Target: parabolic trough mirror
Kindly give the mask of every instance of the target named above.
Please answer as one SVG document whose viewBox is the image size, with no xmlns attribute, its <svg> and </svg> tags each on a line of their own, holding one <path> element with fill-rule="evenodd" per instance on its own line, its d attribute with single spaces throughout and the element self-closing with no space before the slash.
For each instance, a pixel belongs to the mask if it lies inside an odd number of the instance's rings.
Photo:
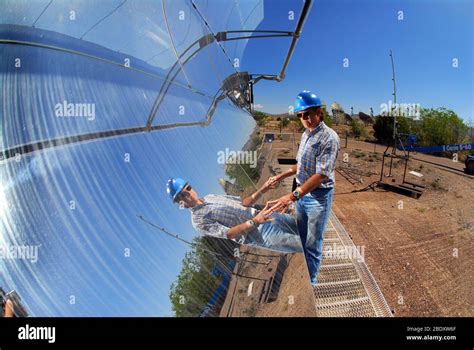
<svg viewBox="0 0 474 350">
<path fill-rule="evenodd" d="M 252 204 L 244 200 L 262 186 L 265 154 L 257 150 L 264 139 L 254 133 L 255 123 L 252 117 L 253 85 L 262 80 L 282 80 L 311 2 L 301 2 L 293 20 L 287 20 L 288 9 L 281 4 L 282 19 L 276 28 L 266 26 L 264 1 L 145 0 L 73 1 L 41 0 L 33 1 L 2 1 L 0 16 L 1 153 L 0 176 L 1 253 L 0 266 L 0 286 L 7 292 L 15 289 L 30 316 L 236 316 L 269 315 L 314 315 L 314 301 L 306 270 L 286 274 L 291 259 L 305 261 L 292 225 L 292 217 L 284 218 L 229 239 L 226 235 L 230 226 L 245 222 L 259 211 L 266 197 Z M 282 40 L 286 46 L 256 65 L 248 44 L 251 40 Z M 195 194 L 209 205 L 197 205 L 191 209 L 186 201 Z M 166 187 L 172 192 L 184 186 L 187 196 L 171 199 Z M 250 71 L 279 66 L 277 72 Z M 168 181 L 182 177 L 186 183 Z M 274 237 L 269 244 L 265 234 Z"/>
</svg>

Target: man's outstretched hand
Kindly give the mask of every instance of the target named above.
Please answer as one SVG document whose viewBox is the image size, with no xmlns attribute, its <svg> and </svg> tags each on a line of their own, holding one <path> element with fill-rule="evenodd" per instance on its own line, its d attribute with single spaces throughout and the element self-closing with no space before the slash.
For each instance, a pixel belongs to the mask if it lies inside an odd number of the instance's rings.
<svg viewBox="0 0 474 350">
<path fill-rule="evenodd" d="M 275 200 L 268 201 L 267 204 L 271 206 L 270 209 L 273 212 L 277 212 L 281 214 L 285 213 L 288 209 L 288 208 L 291 202 L 292 204 L 291 195 L 289 194 Z"/>
</svg>

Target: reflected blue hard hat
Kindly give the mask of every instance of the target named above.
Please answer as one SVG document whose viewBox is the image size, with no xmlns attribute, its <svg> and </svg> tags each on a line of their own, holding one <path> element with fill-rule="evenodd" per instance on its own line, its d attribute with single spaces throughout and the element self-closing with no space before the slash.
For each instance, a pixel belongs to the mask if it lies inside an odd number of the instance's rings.
<svg viewBox="0 0 474 350">
<path fill-rule="evenodd" d="M 170 197 L 174 201 L 179 193 L 184 189 L 188 182 L 183 179 L 179 178 L 170 178 L 167 183 L 167 192 Z"/>
<path fill-rule="evenodd" d="M 295 107 L 294 112 L 297 113 L 306 109 L 314 107 L 318 107 L 322 106 L 322 103 L 319 97 L 315 94 L 309 91 L 305 90 L 301 92 L 300 92 L 297 97 L 295 103 Z"/>
</svg>

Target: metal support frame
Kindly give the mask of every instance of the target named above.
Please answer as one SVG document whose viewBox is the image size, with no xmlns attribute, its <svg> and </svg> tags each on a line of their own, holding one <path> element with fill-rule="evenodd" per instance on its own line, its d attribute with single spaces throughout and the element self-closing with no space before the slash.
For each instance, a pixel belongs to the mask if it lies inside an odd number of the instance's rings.
<svg viewBox="0 0 474 350">
<path fill-rule="evenodd" d="M 401 139 L 402 134 L 398 133 L 398 126 L 395 114 L 394 116 L 393 127 L 393 137 L 392 144 L 388 144 L 382 156 L 382 163 L 380 177 L 378 184 L 379 186 L 402 194 L 406 194 L 418 199 L 425 187 L 423 186 L 406 181 L 406 175 L 408 163 L 410 155 L 410 151 L 405 149 L 404 145 Z M 386 177 L 392 177 L 393 161 L 395 158 L 404 160 L 404 171 L 401 183 L 399 183 L 394 179 L 390 182 L 384 181 L 383 176 L 384 178 L 385 162 L 386 158 L 390 158 L 389 172 Z M 391 49 L 389 54 L 391 61 L 392 72 L 393 90 L 394 102 L 396 105 L 396 87 L 395 68 L 392 50 Z M 403 155 L 397 155 L 397 144 L 400 144 Z M 390 154 L 388 151 L 391 146 L 392 148 Z"/>
<path fill-rule="evenodd" d="M 207 112 L 205 120 L 197 122 L 179 123 L 156 125 L 149 128 L 147 126 L 121 129 L 117 129 L 84 134 L 74 135 L 24 144 L 0 151 L 0 161 L 8 160 L 17 156 L 18 155 L 24 155 L 45 149 L 69 145 L 83 142 L 135 134 L 143 133 L 153 131 L 165 130 L 182 127 L 203 126 L 201 127 L 208 126 L 211 122 L 212 118 L 219 102 L 223 100 L 226 97 L 219 90 Z"/>
<path fill-rule="evenodd" d="M 235 73 L 243 79 L 249 77 L 247 86 L 240 92 L 247 93 L 247 104 L 236 105 L 252 114 L 253 97 L 253 86 L 262 79 L 281 82 L 284 78 L 286 69 L 294 52 L 298 40 L 301 34 L 304 23 L 308 16 L 313 0 L 305 0 L 297 25 L 294 32 L 270 30 L 231 30 L 215 34 L 211 32 L 195 41 L 178 56 L 177 60 L 168 72 L 149 115 L 145 126 L 139 127 L 112 130 L 69 136 L 53 139 L 33 142 L 0 151 L 0 161 L 14 157 L 18 154 L 22 155 L 45 149 L 94 140 L 173 128 L 199 125 L 204 126 L 209 124 L 219 102 L 225 97 L 229 97 L 228 92 L 221 87 L 222 94 L 216 94 L 208 111 L 205 121 L 185 123 L 177 123 L 152 126 L 153 121 L 164 98 L 179 73 L 190 60 L 207 45 L 214 42 L 275 37 L 292 37 L 292 41 L 279 74 L 278 75 L 262 74 Z M 154 74 L 130 67 L 125 67 L 121 64 L 99 57 L 58 47 L 44 45 L 37 43 L 0 39 L 0 43 L 26 45 L 61 51 L 65 53 L 79 55 L 143 73 L 155 76 Z M 234 37 L 229 37 L 228 34 L 242 34 L 244 33 L 259 33 L 263 35 L 257 35 Z M 209 97 L 207 94 L 187 86 L 186 88 L 200 95 Z M 181 61 L 190 51 L 191 53 L 185 60 Z M 197 45 L 199 45 L 193 53 L 191 49 Z M 199 12 L 196 6 L 193 7 Z M 119 6 L 123 5 L 125 0 Z M 49 3 L 43 11 L 49 6 Z M 180 68 L 175 70 L 176 66 Z"/>
<path fill-rule="evenodd" d="M 413 198 L 419 198 L 423 192 L 425 186 L 406 181 L 406 176 L 409 159 L 410 155 L 410 151 L 405 149 L 403 143 L 401 139 L 400 134 L 397 133 L 397 137 L 396 139 L 400 144 L 404 155 L 397 155 L 395 150 L 397 149 L 397 144 L 393 145 L 392 151 L 391 153 L 387 152 L 390 147 L 390 144 L 384 152 L 382 158 L 382 165 L 380 177 L 378 184 L 378 186 L 386 189 L 392 191 L 402 194 L 407 195 Z M 390 166 L 389 173 L 387 177 L 392 177 L 392 173 L 393 161 L 394 158 L 404 160 L 404 171 L 403 176 L 401 182 L 397 182 L 394 178 L 390 181 L 383 181 L 384 173 L 385 161 L 388 156 L 390 159 Z"/>
</svg>

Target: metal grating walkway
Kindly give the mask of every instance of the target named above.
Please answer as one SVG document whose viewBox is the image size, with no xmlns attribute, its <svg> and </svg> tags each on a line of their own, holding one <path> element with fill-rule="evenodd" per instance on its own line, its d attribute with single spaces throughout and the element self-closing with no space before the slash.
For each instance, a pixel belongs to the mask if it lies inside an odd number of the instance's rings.
<svg viewBox="0 0 474 350">
<path fill-rule="evenodd" d="M 347 232 L 333 212 L 331 212 L 330 220 L 324 238 L 323 259 L 318 278 L 318 282 L 314 290 L 316 302 L 317 315 L 323 317 L 393 317 L 391 311 L 376 282 L 362 258 L 361 254 L 352 241 Z"/>
</svg>

